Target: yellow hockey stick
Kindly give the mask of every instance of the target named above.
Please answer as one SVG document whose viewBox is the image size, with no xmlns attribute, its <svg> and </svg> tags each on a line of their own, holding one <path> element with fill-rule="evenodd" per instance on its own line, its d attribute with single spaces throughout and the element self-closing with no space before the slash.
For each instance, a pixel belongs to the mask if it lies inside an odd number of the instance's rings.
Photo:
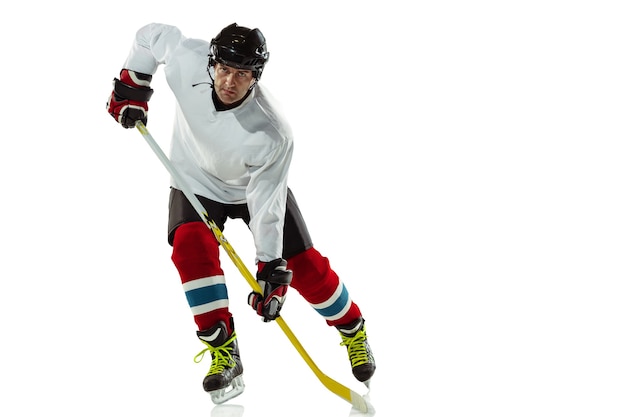
<svg viewBox="0 0 626 417">
<path fill-rule="evenodd" d="M 214 221 L 210 219 L 207 212 L 193 192 L 192 193 L 169 159 L 156 142 L 142 122 L 138 121 L 135 125 L 147 142 L 169 172 L 180 189 L 206 224 L 213 232 L 217 240 L 254 291 L 261 293 L 261 288 L 252 274 L 242 261 Z M 282 317 L 275 318 L 275 320 L 296 349 L 324 386 L 337 395 L 352 404 L 355 408 L 364 413 L 368 412 L 368 407 L 364 398 L 359 394 L 324 374 L 310 357 Z"/>
</svg>

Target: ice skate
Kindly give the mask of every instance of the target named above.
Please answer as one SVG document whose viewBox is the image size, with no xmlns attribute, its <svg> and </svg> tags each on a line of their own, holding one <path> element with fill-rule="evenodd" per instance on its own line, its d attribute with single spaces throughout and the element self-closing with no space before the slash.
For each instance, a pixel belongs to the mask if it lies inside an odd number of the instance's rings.
<svg viewBox="0 0 626 417">
<path fill-rule="evenodd" d="M 369 389 L 369 383 L 375 371 L 376 367 L 372 351 L 368 343 L 363 318 L 359 319 L 347 325 L 336 326 L 340 333 L 342 340 L 340 345 L 348 347 L 347 349 L 352 368 L 352 372 L 356 379 L 364 383 Z"/>
<path fill-rule="evenodd" d="M 212 401 L 216 404 L 221 404 L 237 396 L 243 392 L 245 387 L 242 376 L 243 368 L 241 361 L 235 331 L 228 335 L 225 323 L 221 321 L 207 330 L 197 332 L 198 337 L 207 347 L 195 356 L 194 360 L 197 364 L 203 359 L 205 352 L 210 351 L 212 358 L 211 367 L 203 381 L 203 387 L 205 391 L 210 393 Z"/>
</svg>

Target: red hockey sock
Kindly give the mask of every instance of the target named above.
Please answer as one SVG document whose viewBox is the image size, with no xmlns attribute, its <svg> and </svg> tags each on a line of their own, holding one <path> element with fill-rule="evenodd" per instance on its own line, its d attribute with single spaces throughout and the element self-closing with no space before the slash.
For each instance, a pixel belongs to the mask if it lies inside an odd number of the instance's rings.
<svg viewBox="0 0 626 417">
<path fill-rule="evenodd" d="M 187 299 L 196 323 L 200 331 L 208 329 L 220 320 L 225 322 L 230 333 L 232 332 L 231 325 L 231 314 L 228 308 L 228 295 L 223 271 L 220 266 L 219 255 L 219 245 L 212 232 L 203 222 L 184 223 L 176 229 L 173 241 L 173 250 L 171 258 L 179 273 Z"/>
<path fill-rule="evenodd" d="M 298 291 L 325 320 L 331 326 L 351 323 L 362 316 L 358 305 L 352 301 L 346 288 L 337 275 L 332 269 L 327 258 L 322 256 L 316 249 L 311 248 L 288 259 L 288 268 L 293 271 L 293 276 L 291 286 Z"/>
</svg>

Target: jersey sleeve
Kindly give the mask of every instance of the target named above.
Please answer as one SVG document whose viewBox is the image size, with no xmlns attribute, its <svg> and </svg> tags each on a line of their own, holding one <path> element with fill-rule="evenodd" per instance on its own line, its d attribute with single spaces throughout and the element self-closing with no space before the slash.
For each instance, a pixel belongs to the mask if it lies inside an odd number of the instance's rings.
<svg viewBox="0 0 626 417">
<path fill-rule="evenodd" d="M 266 163 L 251 170 L 251 178 L 247 188 L 247 199 L 250 216 L 250 222 L 249 226 L 255 241 L 257 261 L 262 261 L 266 262 L 281 257 L 283 249 L 283 233 L 287 194 L 287 179 L 293 151 L 293 143 L 289 138 L 285 138 L 268 156 Z"/>
<path fill-rule="evenodd" d="M 250 214 L 250 228 L 253 234 L 257 251 L 257 261 L 268 261 L 281 257 L 283 252 L 283 236 L 288 188 L 288 177 L 294 149 L 293 135 L 290 126 L 283 113 L 279 102 L 261 85 L 257 85 L 256 98 L 258 107 L 264 115 L 268 135 L 273 138 L 273 144 L 263 156 L 261 162 L 250 168 L 250 180 L 246 192 L 247 201 Z"/>
<path fill-rule="evenodd" d="M 185 38 L 177 27 L 169 25 L 157 23 L 151 23 L 140 28 L 136 33 L 135 39 L 125 62 L 124 68 L 143 73 L 153 75 L 156 71 L 159 65 L 167 63 L 173 55 L 175 50 L 185 39 Z"/>
</svg>

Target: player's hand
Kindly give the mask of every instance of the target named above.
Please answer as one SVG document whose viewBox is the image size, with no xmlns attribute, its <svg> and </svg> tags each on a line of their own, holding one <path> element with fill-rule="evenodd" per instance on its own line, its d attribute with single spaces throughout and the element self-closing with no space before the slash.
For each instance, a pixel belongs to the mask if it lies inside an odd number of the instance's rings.
<svg viewBox="0 0 626 417">
<path fill-rule="evenodd" d="M 283 259 L 279 258 L 266 263 L 262 262 L 258 263 L 257 281 L 262 289 L 263 293 L 251 292 L 248 298 L 248 302 L 257 313 L 266 322 L 276 319 L 279 315 L 285 300 L 288 287 L 292 279 L 292 271 L 287 268 L 287 262 Z"/>
<path fill-rule="evenodd" d="M 134 128 L 137 121 L 141 120 L 145 124 L 147 124 L 148 103 L 154 91 L 149 87 L 152 76 L 124 69 L 120 73 L 120 79 L 115 78 L 113 82 L 113 90 L 107 103 L 107 110 L 112 117 L 125 128 Z"/>
</svg>

